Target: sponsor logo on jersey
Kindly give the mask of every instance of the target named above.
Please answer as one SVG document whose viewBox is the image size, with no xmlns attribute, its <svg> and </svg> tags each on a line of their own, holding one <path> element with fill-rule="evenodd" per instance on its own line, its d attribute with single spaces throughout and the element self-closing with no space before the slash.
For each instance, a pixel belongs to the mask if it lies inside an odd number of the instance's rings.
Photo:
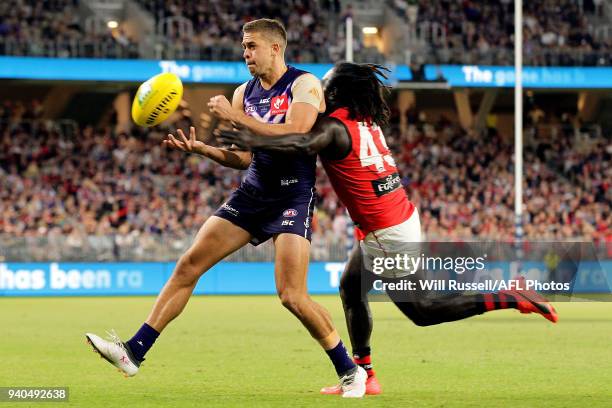
<svg viewBox="0 0 612 408">
<path fill-rule="evenodd" d="M 272 98 L 271 101 L 271 111 L 270 111 L 272 115 L 283 114 L 287 112 L 289 107 L 288 96 L 285 94 L 282 95 L 278 96 Z"/>
<path fill-rule="evenodd" d="M 249 114 L 250 113 L 255 112 L 257 111 L 257 107 L 254 105 L 250 105 L 245 108 L 245 113 Z"/>
<path fill-rule="evenodd" d="M 294 209 L 288 209 L 284 211 L 283 214 L 284 217 L 294 217 L 298 215 L 298 211 Z"/>
<path fill-rule="evenodd" d="M 293 220 L 283 220 L 281 224 L 281 226 L 293 226 L 295 221 Z"/>
<path fill-rule="evenodd" d="M 401 187 L 401 181 L 400 177 L 398 173 L 393 173 L 385 177 L 371 181 L 375 194 L 379 197 L 392 192 Z"/>
<path fill-rule="evenodd" d="M 225 203 L 222 205 L 222 209 L 226 210 L 226 211 L 235 216 L 237 216 L 239 215 L 239 211 L 230 206 L 229 204 Z"/>
<path fill-rule="evenodd" d="M 299 182 L 300 181 L 296 178 L 292 178 L 290 179 L 281 179 L 281 186 L 289 186 L 290 184 L 294 184 Z"/>
<path fill-rule="evenodd" d="M 261 100 L 260 98 L 259 104 L 269 103 L 270 102 L 270 98 L 262 98 Z"/>
</svg>

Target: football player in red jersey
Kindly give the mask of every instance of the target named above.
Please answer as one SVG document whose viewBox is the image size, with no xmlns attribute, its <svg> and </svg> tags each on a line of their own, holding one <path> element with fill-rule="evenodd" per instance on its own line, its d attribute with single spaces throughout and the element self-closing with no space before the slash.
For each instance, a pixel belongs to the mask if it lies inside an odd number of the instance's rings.
<svg viewBox="0 0 612 408">
<path fill-rule="evenodd" d="M 219 132 L 220 142 L 243 149 L 260 149 L 299 154 L 318 154 L 334 189 L 355 223 L 359 244 L 354 248 L 341 279 L 340 290 L 355 361 L 368 371 L 367 394 L 379 394 L 381 389 L 372 369 L 370 343 L 372 320 L 367 298 L 367 288 L 361 282 L 365 272 L 371 272 L 372 259 L 382 254 L 390 258 L 422 240 L 418 211 L 406 196 L 396 167 L 380 127 L 386 125 L 389 110 L 384 99 L 383 67 L 377 65 L 346 63 L 338 63 L 324 79 L 324 90 L 327 107 L 326 116 L 319 118 L 310 133 L 285 135 L 276 137 L 262 137 L 245 130 Z M 388 291 L 391 299 L 404 314 L 420 327 L 463 319 L 493 310 L 514 308 L 524 313 L 539 313 L 552 322 L 558 321 L 556 311 L 548 301 L 532 290 L 509 290 L 496 293 L 446 295 L 433 301 L 422 291 L 414 291 L 410 299 L 399 299 Z M 321 389 L 323 394 L 340 394 L 340 387 L 334 386 Z"/>
</svg>

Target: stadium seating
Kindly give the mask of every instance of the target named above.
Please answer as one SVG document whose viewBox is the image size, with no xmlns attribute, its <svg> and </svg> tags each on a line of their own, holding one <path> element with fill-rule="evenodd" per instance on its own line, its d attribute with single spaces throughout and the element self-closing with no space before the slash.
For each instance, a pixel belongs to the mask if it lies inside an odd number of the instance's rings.
<svg viewBox="0 0 612 408">
<path fill-rule="evenodd" d="M 291 62 L 325 62 L 341 60 L 344 56 L 344 33 L 335 21 L 340 18 L 339 9 L 330 2 L 308 1 L 295 1 L 290 5 L 268 0 L 246 1 L 193 2 L 184 0 L 165 1 L 157 0 L 137 0 L 154 21 L 155 31 L 151 37 L 156 59 L 188 59 L 234 61 L 242 59 L 242 49 L 240 45 L 241 27 L 248 20 L 264 16 L 281 20 L 286 24 L 289 44 L 287 58 Z M 67 57 L 132 58 L 145 58 L 151 56 L 139 48 L 134 40 L 120 27 L 110 28 L 93 24 L 85 25 L 79 15 L 80 0 L 61 0 L 51 1 L 30 0 L 19 2 L 12 1 L 0 3 L 0 55 Z M 380 54 L 371 48 L 363 48 L 358 35 L 354 44 L 357 59 L 363 53 L 368 60 L 382 61 Z"/>
<path fill-rule="evenodd" d="M 341 9 L 339 2 L 312 0 L 292 0 L 290 4 L 264 0 L 246 2 L 229 0 L 196 2 L 184 0 L 136 0 L 154 22 L 153 33 L 140 35 L 148 38 L 137 45 L 133 35 L 128 35 L 121 25 L 111 29 L 103 25 L 85 24 L 79 15 L 82 0 L 58 0 L 52 1 L 28 0 L 19 2 L 11 1 L 0 3 L 0 55 L 20 55 L 66 57 L 143 58 L 241 61 L 240 30 L 243 23 L 253 18 L 264 16 L 280 19 L 287 26 L 289 43 L 287 59 L 293 62 L 334 62 L 344 58 L 344 30 L 338 22 L 351 13 L 349 8 Z M 355 57 L 357 61 L 381 62 L 385 60 L 410 63 L 513 64 L 513 0 L 473 0 L 461 2 L 442 0 L 411 2 L 398 0 L 385 2 L 389 8 L 404 20 L 403 40 L 387 43 L 385 57 L 373 46 L 366 47 L 359 30 L 355 30 Z M 603 66 L 612 63 L 612 26 L 606 17 L 611 8 L 598 1 L 561 0 L 557 1 L 524 2 L 524 64 L 540 66 Z M 406 51 L 396 47 L 406 47 L 409 51 L 408 61 L 403 61 Z"/>
<path fill-rule="evenodd" d="M 321 9 L 317 1 L 295 1 L 293 6 L 273 1 L 265 0 L 246 2 L 227 1 L 213 2 L 194 2 L 183 0 L 163 1 L 159 0 L 138 0 L 155 17 L 159 35 L 156 39 L 158 47 L 162 50 L 162 59 L 242 60 L 241 35 L 241 27 L 246 21 L 264 16 L 278 19 L 284 22 L 287 28 L 288 40 L 288 60 L 296 62 L 326 62 L 331 58 L 327 50 L 335 38 L 329 30 L 327 11 Z"/>
<path fill-rule="evenodd" d="M 87 27 L 79 16 L 78 8 L 79 0 L 56 0 L 50 1 L 36 0 L 14 1 L 0 1 L 0 55 L 66 57 L 131 58 L 139 58 L 138 49 L 135 44 L 121 29 L 111 30 L 106 27 L 101 30 L 96 30 L 91 27 Z"/>
<path fill-rule="evenodd" d="M 240 182 L 242 173 L 215 165 L 210 161 L 161 148 L 164 131 L 135 129 L 131 134 L 115 134 L 110 128 L 76 127 L 77 134 L 67 138 L 60 129 L 40 119 L 40 105 L 3 102 L 0 106 L 0 234 L 5 257 L 19 257 L 18 251 L 27 251 L 31 259 L 44 259 L 51 250 L 67 259 L 95 259 L 168 260 L 176 258 L 189 244 L 194 233 Z M 389 144 L 394 151 L 409 197 L 418 206 L 426 238 L 436 240 L 463 239 L 514 239 L 512 145 L 490 128 L 486 137 L 465 132 L 449 122 L 429 124 L 418 121 L 419 114 L 410 116 L 408 130 L 402 134 L 395 126 L 386 131 Z M 612 165 L 612 146 L 607 138 L 597 133 L 585 134 L 570 123 L 558 124 L 559 134 L 552 144 L 546 139 L 527 147 L 525 154 L 525 238 L 535 240 L 584 239 L 612 243 Z M 317 186 L 320 197 L 313 227 L 313 259 L 343 259 L 346 253 L 345 238 L 349 220 L 323 171 L 319 169 Z M 269 259 L 272 251 L 258 251 L 248 248 L 235 255 L 235 259 Z M 185 129 L 191 123 L 185 119 L 176 124 Z"/>
<path fill-rule="evenodd" d="M 426 43 L 417 56 L 425 63 L 486 64 L 511 65 L 513 61 L 514 7 L 512 0 L 468 0 L 461 2 L 442 0 L 419 0 L 414 29 L 415 37 Z M 523 55 L 525 65 L 550 66 L 582 66 L 609 65 L 611 61 L 612 37 L 612 27 L 607 20 L 602 18 L 604 11 L 603 2 L 569 0 L 524 2 L 524 34 Z"/>
<path fill-rule="evenodd" d="M 500 137 L 494 129 L 489 129 L 487 136 L 468 134 L 451 124 L 427 125 L 410 126 L 409 133 L 399 138 L 400 158 L 399 167 L 410 197 L 420 210 L 423 227 L 428 239 L 514 239 L 513 143 Z M 525 149 L 525 211 L 524 218 L 525 238 L 532 240 L 563 240 L 572 238 L 602 242 L 612 240 L 610 229 L 612 222 L 610 181 L 612 149 L 608 138 L 594 136 L 585 147 L 580 131 L 574 127 L 561 141 L 555 140 L 563 146 L 551 146 L 542 140 Z M 559 169 L 556 163 L 563 163 Z"/>
</svg>

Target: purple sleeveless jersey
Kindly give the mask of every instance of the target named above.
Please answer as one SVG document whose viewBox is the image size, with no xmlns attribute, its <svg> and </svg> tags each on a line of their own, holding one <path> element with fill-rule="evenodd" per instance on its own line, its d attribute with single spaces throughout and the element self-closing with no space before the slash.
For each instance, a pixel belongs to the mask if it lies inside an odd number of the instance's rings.
<svg viewBox="0 0 612 408">
<path fill-rule="evenodd" d="M 315 182 L 315 176 L 316 156 L 297 156 L 254 150 L 252 161 L 243 184 L 264 194 L 274 196 L 290 194 L 310 194 Z M 284 123 L 287 111 L 292 100 L 291 86 L 298 77 L 307 72 L 288 66 L 288 70 L 275 84 L 270 90 L 264 90 L 258 78 L 251 79 L 246 86 L 243 100 L 245 113 L 258 120 L 273 124 Z"/>
<path fill-rule="evenodd" d="M 298 235 L 310 240 L 312 219 L 316 199 L 315 182 L 315 174 L 316 156 L 285 155 L 263 151 L 253 151 L 253 158 L 245 178 L 241 185 L 219 209 L 215 212 L 215 216 L 223 218 L 250 233 L 252 237 L 251 243 L 257 245 L 279 234 L 288 233 Z M 287 111 L 292 99 L 291 87 L 296 79 L 305 72 L 288 66 L 288 70 L 271 89 L 266 91 L 261 87 L 259 79 L 255 78 L 247 83 L 243 102 L 245 111 L 248 115 L 272 124 L 284 123 Z"/>
</svg>

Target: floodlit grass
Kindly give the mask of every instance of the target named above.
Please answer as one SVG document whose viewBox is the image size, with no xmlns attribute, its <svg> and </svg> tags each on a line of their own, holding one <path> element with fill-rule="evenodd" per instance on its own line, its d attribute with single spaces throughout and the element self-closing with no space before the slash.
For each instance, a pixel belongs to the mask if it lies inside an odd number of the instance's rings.
<svg viewBox="0 0 612 408">
<path fill-rule="evenodd" d="M 105 329 L 113 328 L 126 340 L 141 326 L 153 303 L 152 297 L 107 298 L 0 298 L 0 386 L 66 386 L 70 388 L 70 403 L 44 404 L 48 406 L 110 407 L 119 406 L 242 406 L 328 406 L 495 407 L 583 407 L 610 406 L 612 399 L 612 303 L 555 303 L 561 320 L 555 325 L 536 315 L 522 315 L 515 311 L 500 311 L 459 322 L 424 328 L 416 327 L 389 303 L 372 303 L 375 324 L 372 342 L 374 367 L 383 386 L 383 394 L 358 401 L 318 395 L 320 387 L 335 383 L 335 373 L 327 357 L 294 317 L 272 296 L 193 297 L 185 311 L 159 338 L 136 377 L 125 379 L 86 345 L 84 334 L 88 330 L 103 336 Z M 346 344 L 348 340 L 339 298 L 335 296 L 314 297 L 329 309 Z"/>
</svg>

